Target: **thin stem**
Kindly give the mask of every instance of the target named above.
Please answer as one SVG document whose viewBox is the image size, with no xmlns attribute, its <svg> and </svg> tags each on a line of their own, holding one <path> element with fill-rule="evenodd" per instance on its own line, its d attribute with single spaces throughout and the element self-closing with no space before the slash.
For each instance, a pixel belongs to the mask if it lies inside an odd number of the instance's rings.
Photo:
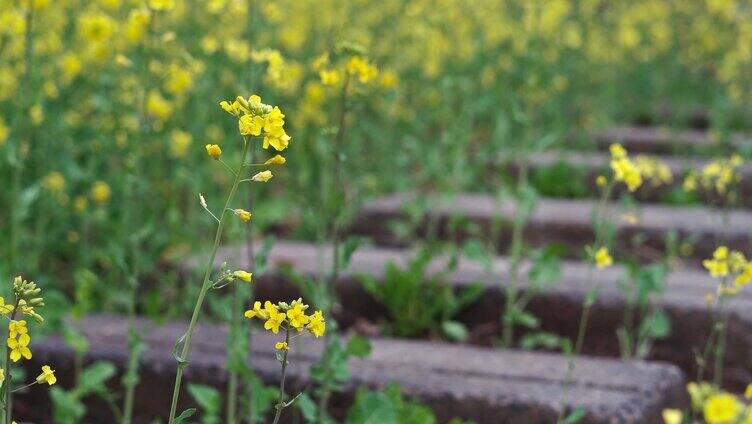
<svg viewBox="0 0 752 424">
<path fill-rule="evenodd" d="M 528 174 L 528 163 L 527 158 L 523 158 L 517 185 L 518 196 L 512 232 L 510 267 L 509 271 L 510 279 L 505 291 L 505 311 L 502 321 L 502 345 L 507 348 L 512 346 L 514 339 L 514 323 L 511 318 L 512 310 L 517 305 L 519 271 L 523 257 L 523 238 L 525 225 L 527 221 L 527 210 L 525 210 L 519 197 L 523 190 L 527 184 Z"/>
<path fill-rule="evenodd" d="M 15 393 L 21 391 L 34 385 L 38 383 L 35 381 L 33 381 L 33 382 L 23 386 L 19 387 L 15 389 L 11 390 L 11 393 Z"/>
<path fill-rule="evenodd" d="M 281 364 L 282 367 L 278 401 L 277 405 L 275 406 L 276 410 L 275 416 L 272 424 L 277 424 L 280 418 L 282 410 L 287 406 L 284 402 L 285 391 L 286 374 L 288 362 L 287 359 L 289 350 L 285 349 L 283 353 Z M 288 345 L 289 349 L 290 333 L 290 326 L 288 322 L 286 329 L 285 341 Z"/>
<path fill-rule="evenodd" d="M 718 340 L 715 352 L 714 375 L 714 386 L 722 388 L 724 359 L 726 346 L 729 316 L 729 311 L 724 309 L 721 313 L 721 319 L 718 325 L 720 326 L 719 331 Z"/>
<path fill-rule="evenodd" d="M 227 211 L 234 197 L 236 191 L 238 187 L 240 178 L 237 173 L 232 186 L 225 203 L 217 229 L 211 254 L 207 263 L 202 285 L 194 308 L 187 332 L 185 334 L 177 368 L 168 424 L 172 424 L 174 421 L 183 373 L 187 363 L 191 340 L 207 293 L 211 286 L 209 279 L 214 268 L 214 264 L 221 239 L 224 225 L 227 215 Z M 250 140 L 244 140 L 244 145 L 241 157 L 240 165 L 242 165 L 248 152 L 251 142 Z"/>
<path fill-rule="evenodd" d="M 332 187 L 334 192 L 340 188 L 342 177 L 341 151 L 346 132 L 347 97 L 350 78 L 348 73 L 346 75 L 341 94 L 341 104 L 338 128 L 334 141 L 334 160 L 332 172 L 333 174 L 333 180 Z M 331 233 L 333 256 L 331 283 L 333 284 L 339 275 L 340 267 L 339 248 L 340 238 L 338 226 L 339 216 L 342 210 L 338 210 L 333 213 L 331 224 Z M 346 191 L 341 189 L 341 195 L 345 197 Z"/>
<path fill-rule="evenodd" d="M 237 177 L 238 175 L 238 173 L 234 170 L 225 162 L 224 162 L 221 158 L 217 160 L 231 173 L 235 176 Z"/>
<path fill-rule="evenodd" d="M 337 132 L 334 139 L 333 148 L 332 183 L 330 193 L 332 197 L 339 189 L 342 196 L 346 196 L 346 190 L 341 188 L 342 175 L 341 157 L 341 153 L 346 131 L 347 100 L 350 78 L 346 71 L 340 98 L 340 109 Z M 340 269 L 340 259 L 339 254 L 340 238 L 338 228 L 338 222 L 341 210 L 333 210 L 326 208 L 330 210 L 329 223 L 330 238 L 332 247 L 332 264 L 330 277 L 328 280 L 329 284 L 326 291 L 330 300 L 329 305 L 333 304 L 334 292 L 333 287 L 339 277 Z M 331 394 L 331 388 L 326 383 L 322 388 L 317 410 L 316 422 L 319 422 L 325 415 L 329 398 Z M 324 363 L 325 373 L 329 372 L 327 363 Z M 329 346 L 328 340 L 330 333 L 324 336 L 327 340 L 326 346 Z M 337 206 L 345 202 L 336 202 Z"/>
<path fill-rule="evenodd" d="M 559 408 L 557 423 L 561 423 L 564 418 L 568 396 L 569 389 L 573 382 L 573 378 L 576 365 L 576 358 L 580 353 L 583 345 L 592 307 L 597 296 L 597 288 L 592 288 L 592 284 L 595 268 L 595 264 L 590 260 L 586 282 L 586 296 L 581 314 L 576 337 L 575 344 L 572 351 L 567 356 L 567 371 L 563 382 L 562 393 L 562 397 Z M 592 249 L 595 251 L 602 247 L 603 242 L 605 219 L 605 213 L 608 200 L 615 184 L 612 180 L 604 191 L 597 208 L 596 213 L 594 226 L 595 232 L 595 241 Z"/>
<path fill-rule="evenodd" d="M 9 358 L 10 348 L 6 348 L 4 351 L 3 368 L 6 373 L 6 378 L 2 386 L 2 398 L 4 404 L 2 422 L 6 424 L 11 424 L 11 406 L 12 399 L 11 395 L 12 375 L 9 365 Z M 17 313 L 19 303 L 21 299 L 17 299 L 10 317 L 10 321 L 14 320 Z"/>
</svg>

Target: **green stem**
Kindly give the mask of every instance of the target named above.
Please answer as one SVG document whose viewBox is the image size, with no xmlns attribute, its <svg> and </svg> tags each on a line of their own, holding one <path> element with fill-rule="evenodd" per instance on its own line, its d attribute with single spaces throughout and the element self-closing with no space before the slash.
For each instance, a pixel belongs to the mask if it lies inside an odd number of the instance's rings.
<svg viewBox="0 0 752 424">
<path fill-rule="evenodd" d="M 580 353 L 583 345 L 591 310 L 597 296 L 597 288 L 592 288 L 592 283 L 595 267 L 591 259 L 586 280 L 586 296 L 581 314 L 576 337 L 575 344 L 572 351 L 567 354 L 567 371 L 563 383 L 562 392 L 562 396 L 558 412 L 557 423 L 561 423 L 564 418 L 569 390 L 573 382 L 573 378 L 576 365 L 576 358 Z M 597 208 L 594 225 L 595 233 L 595 241 L 592 249 L 596 251 L 602 246 L 603 242 L 606 209 L 608 200 L 615 184 L 612 180 L 604 191 Z"/>
<path fill-rule="evenodd" d="M 182 350 L 180 354 L 177 368 L 168 424 L 173 424 L 184 370 L 187 365 L 188 355 L 190 347 L 190 343 L 207 293 L 211 286 L 209 279 L 214 268 L 214 264 L 221 239 L 227 213 L 239 184 L 242 168 L 251 143 L 249 139 L 244 139 L 244 145 L 239 166 L 238 172 L 235 177 L 233 184 L 226 200 L 216 232 L 212 251 L 207 263 L 202 285 L 194 308 L 187 332 L 185 333 Z"/>
<path fill-rule="evenodd" d="M 714 374 L 714 386 L 722 388 L 724 359 L 726 347 L 727 332 L 728 328 L 729 314 L 728 310 L 725 310 L 721 312 L 722 316 L 720 322 L 717 324 L 720 326 L 719 331 L 718 340 L 715 353 Z"/>
<path fill-rule="evenodd" d="M 229 376 L 228 381 L 228 392 L 226 416 L 228 424 L 236 424 L 236 417 L 238 393 L 238 374 L 231 365 L 234 361 L 235 349 L 231 348 L 234 341 L 234 337 L 238 329 L 236 317 L 239 316 L 239 301 L 240 297 L 238 291 L 239 289 L 237 284 L 233 284 L 231 289 L 232 291 L 232 300 L 230 329 L 226 343 L 227 348 L 227 359 Z"/>
<path fill-rule="evenodd" d="M 279 389 L 279 393 L 278 402 L 276 406 L 275 405 L 276 411 L 275 416 L 272 424 L 277 424 L 281 416 L 282 410 L 287 406 L 284 402 L 285 390 L 286 374 L 288 362 L 287 359 L 288 358 L 290 335 L 290 326 L 291 325 L 287 324 L 286 329 L 285 341 L 288 345 L 288 349 L 284 350 L 281 363 L 282 368 L 281 375 L 281 379 Z"/>
<path fill-rule="evenodd" d="M 2 422 L 6 424 L 11 424 L 11 414 L 12 398 L 11 394 L 12 376 L 10 369 L 9 355 L 10 349 L 6 348 L 4 353 L 3 368 L 5 370 L 6 376 L 5 380 L 2 386 L 2 397 L 4 405 L 2 413 Z M 17 299 L 10 317 L 10 321 L 14 320 L 17 313 L 18 306 L 21 300 Z"/>
<path fill-rule="evenodd" d="M 350 81 L 349 75 L 346 71 L 340 99 L 341 103 L 339 118 L 338 129 L 334 139 L 333 148 L 334 162 L 332 168 L 332 184 L 330 192 L 332 196 L 341 188 L 342 173 L 341 158 L 341 153 L 346 131 L 347 99 L 349 83 Z M 341 210 L 332 211 L 329 218 L 330 232 L 330 238 L 332 246 L 332 261 L 331 274 L 328 280 L 329 284 L 327 291 L 330 306 L 334 304 L 334 285 L 339 277 L 340 269 L 339 247 L 340 243 L 340 239 L 338 227 L 338 223 Z M 331 387 L 327 384 L 323 384 L 317 410 L 316 422 L 320 422 L 326 413 L 329 398 L 331 394 Z M 326 347 L 330 346 L 329 339 L 331 332 L 325 335 L 326 341 Z M 325 368 L 324 373 L 329 374 L 328 363 L 323 363 Z M 346 191 L 341 189 L 341 195 L 345 197 Z M 342 204 L 345 202 L 337 202 L 337 204 Z M 330 310 L 326 310 L 327 316 Z"/>
<path fill-rule="evenodd" d="M 506 348 L 511 347 L 514 341 L 514 322 L 511 318 L 512 314 L 512 310 L 516 307 L 518 295 L 518 283 L 519 271 L 523 257 L 523 242 L 524 230 L 527 219 L 527 213 L 520 200 L 520 195 L 527 184 L 528 174 L 528 166 L 527 158 L 523 158 L 517 185 L 518 197 L 512 232 L 509 278 L 509 283 L 506 288 L 505 292 L 505 306 L 504 315 L 502 319 L 502 346 Z"/>
</svg>

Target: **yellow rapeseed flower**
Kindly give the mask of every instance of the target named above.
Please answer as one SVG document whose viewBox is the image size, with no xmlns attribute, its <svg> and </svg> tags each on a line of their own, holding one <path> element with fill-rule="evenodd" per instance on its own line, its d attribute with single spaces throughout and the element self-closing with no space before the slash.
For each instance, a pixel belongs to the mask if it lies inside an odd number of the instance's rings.
<svg viewBox="0 0 752 424">
<path fill-rule="evenodd" d="M 21 320 L 17 321 L 13 320 L 9 322 L 9 338 L 16 338 L 22 336 L 28 337 L 28 331 L 27 324 L 25 320 Z"/>
<path fill-rule="evenodd" d="M 58 381 L 54 373 L 55 371 L 48 365 L 44 365 L 41 370 L 42 372 L 36 379 L 36 384 L 42 384 L 46 382 L 50 386 L 55 384 Z"/>
<path fill-rule="evenodd" d="M 309 317 L 305 315 L 305 311 L 308 307 L 308 305 L 303 304 L 301 299 L 293 301 L 291 307 L 287 311 L 287 317 L 291 325 L 299 331 L 300 331 L 309 323 L 310 319 Z"/>
<path fill-rule="evenodd" d="M 322 70 L 318 72 L 322 84 L 328 86 L 334 85 L 338 83 L 341 79 L 341 73 L 336 70 Z"/>
<path fill-rule="evenodd" d="M 42 186 L 46 189 L 53 193 L 61 193 L 65 189 L 66 181 L 64 177 L 60 172 L 56 171 L 52 171 L 44 177 L 42 182 Z"/>
<path fill-rule="evenodd" d="M 281 155 L 277 154 L 264 162 L 264 165 L 282 165 L 286 163 L 286 159 Z"/>
<path fill-rule="evenodd" d="M 283 341 L 284 342 L 279 342 L 275 343 L 275 349 L 280 350 L 289 350 L 289 346 L 288 343 Z"/>
<path fill-rule="evenodd" d="M 207 154 L 216 160 L 220 158 L 222 151 L 219 145 L 215 144 L 207 144 L 205 147 Z"/>
<path fill-rule="evenodd" d="M 609 253 L 608 249 L 606 247 L 602 247 L 595 253 L 595 258 L 596 266 L 600 269 L 609 267 L 613 264 L 613 260 Z"/>
<path fill-rule="evenodd" d="M 149 0 L 149 7 L 154 10 L 162 11 L 171 10 L 175 7 L 175 0 Z"/>
<path fill-rule="evenodd" d="M 179 130 L 175 130 L 171 132 L 170 143 L 170 152 L 173 157 L 180 158 L 184 157 L 192 140 L 192 138 L 190 134 L 184 131 Z"/>
<path fill-rule="evenodd" d="M 167 100 L 157 91 L 154 90 L 148 93 L 146 108 L 149 114 L 161 120 L 165 120 L 172 114 L 173 108 L 172 103 Z"/>
<path fill-rule="evenodd" d="M 93 184 L 91 191 L 91 197 L 96 203 L 103 204 L 107 203 L 109 201 L 111 194 L 111 190 L 108 184 L 102 181 L 98 181 Z"/>
<path fill-rule="evenodd" d="M 251 282 L 252 280 L 253 274 L 249 272 L 241 270 L 239 270 L 233 272 L 233 276 L 242 280 L 246 282 Z"/>
<path fill-rule="evenodd" d="M 707 424 L 731 424 L 737 418 L 742 410 L 742 406 L 735 396 L 727 393 L 719 393 L 711 396 L 706 400 L 703 406 L 703 415 Z"/>
<path fill-rule="evenodd" d="M 682 424 L 683 420 L 683 411 L 676 409 L 664 409 L 662 412 L 662 417 L 665 424 Z"/>
<path fill-rule="evenodd" d="M 260 182 L 266 182 L 272 178 L 273 176 L 272 172 L 268 170 L 266 170 L 256 174 L 251 178 L 253 181 Z"/>
<path fill-rule="evenodd" d="M 325 321 L 322 313 L 319 309 L 309 316 L 309 321 L 306 327 L 315 337 L 321 337 L 325 332 Z"/>
<path fill-rule="evenodd" d="M 31 359 L 32 355 L 31 351 L 28 347 L 30 340 L 27 334 L 26 337 L 19 337 L 18 339 L 10 338 L 7 339 L 7 347 L 11 350 L 10 355 L 10 359 L 14 362 L 18 362 L 22 357 L 26 359 Z"/>
<path fill-rule="evenodd" d="M 280 311 L 276 308 L 267 309 L 269 316 L 264 325 L 264 328 L 270 331 L 275 334 L 278 334 L 279 328 L 286 318 L 286 314 Z"/>
<path fill-rule="evenodd" d="M 263 117 L 259 116 L 244 115 L 239 118 L 239 130 L 242 136 L 259 136 L 264 126 L 264 121 Z"/>
<path fill-rule="evenodd" d="M 249 222 L 250 221 L 252 217 L 252 213 L 243 209 L 234 209 L 233 212 L 236 216 L 238 216 L 241 220 L 245 222 Z"/>
<path fill-rule="evenodd" d="M 10 129 L 9 128 L 1 116 L 0 118 L 0 147 L 4 145 L 10 133 Z"/>
<path fill-rule="evenodd" d="M 4 298 L 0 296 L 0 314 L 5 315 L 9 314 L 10 313 L 14 310 L 14 305 L 12 304 L 6 304 Z"/>
<path fill-rule="evenodd" d="M 252 309 L 248 310 L 244 313 L 244 316 L 249 319 L 256 317 L 263 320 L 267 319 L 268 317 L 266 310 L 261 308 L 261 301 L 255 301 Z"/>
<path fill-rule="evenodd" d="M 729 273 L 728 252 L 728 248 L 724 246 L 720 246 L 714 251 L 712 259 L 707 259 L 703 261 L 703 265 L 709 272 L 712 277 L 717 278 L 726 277 Z"/>
</svg>

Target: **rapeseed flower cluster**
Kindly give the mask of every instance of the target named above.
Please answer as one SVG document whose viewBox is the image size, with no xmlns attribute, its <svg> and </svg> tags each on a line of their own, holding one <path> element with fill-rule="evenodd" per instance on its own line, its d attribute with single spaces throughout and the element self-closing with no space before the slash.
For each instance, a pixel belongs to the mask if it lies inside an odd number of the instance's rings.
<svg viewBox="0 0 752 424">
<path fill-rule="evenodd" d="M 692 382 L 687 385 L 687 390 L 690 396 L 692 410 L 700 416 L 706 424 L 752 424 L 752 406 L 750 402 L 752 398 L 752 384 L 748 385 L 743 398 L 719 389 L 707 382 Z M 675 409 L 667 409 L 662 412 L 664 424 L 685 424 L 685 412 Z"/>
<path fill-rule="evenodd" d="M 752 281 L 752 262 L 748 261 L 744 254 L 738 251 L 732 250 L 725 246 L 719 246 L 714 252 L 712 258 L 703 260 L 703 265 L 708 271 L 711 277 L 721 279 L 718 289 L 719 295 L 733 295 L 737 293 L 739 289 L 748 284 Z"/>
<path fill-rule="evenodd" d="M 602 269 L 610 267 L 613 263 L 613 259 L 610 254 L 606 247 L 600 247 L 596 252 L 594 257 L 597 268 Z"/>
<path fill-rule="evenodd" d="M 636 155 L 634 162 L 638 169 L 640 174 L 645 181 L 650 183 L 651 187 L 657 187 L 663 185 L 670 185 L 673 181 L 673 174 L 669 166 L 664 162 L 654 157 L 645 155 Z"/>
<path fill-rule="evenodd" d="M 683 186 L 686 191 L 695 191 L 701 189 L 707 192 L 714 193 L 722 197 L 728 198 L 734 196 L 733 189 L 741 180 L 740 168 L 744 162 L 740 155 L 733 155 L 729 157 L 713 160 L 702 168 L 699 172 L 695 171 L 690 172 L 684 179 Z"/>
<path fill-rule="evenodd" d="M 336 60 L 332 60 L 332 56 L 327 53 L 321 55 L 315 59 L 312 66 L 314 71 L 318 72 L 319 78 L 322 84 L 326 86 L 330 86 L 339 84 L 345 76 L 355 78 L 361 84 L 369 84 L 375 81 L 379 74 L 377 66 L 370 61 L 366 56 L 366 49 L 360 45 L 349 43 L 342 43 L 337 47 L 335 56 Z"/>
<path fill-rule="evenodd" d="M 246 99 L 239 96 L 231 103 L 228 101 L 221 101 L 220 106 L 224 111 L 237 118 L 240 134 L 246 137 L 263 135 L 263 148 L 267 149 L 271 146 L 278 151 L 282 151 L 288 147 L 291 138 L 284 130 L 285 116 L 279 107 L 262 103 L 259 95 L 253 95 Z"/>
<path fill-rule="evenodd" d="M 623 182 L 627 187 L 630 192 L 634 192 L 642 185 L 643 181 L 640 168 L 629 158 L 627 152 L 621 144 L 612 144 L 610 147 L 611 157 L 610 166 L 613 172 L 614 181 Z"/>
<path fill-rule="evenodd" d="M 44 321 L 43 317 L 35 310 L 44 306 L 44 299 L 40 297 L 41 291 L 34 282 L 25 280 L 20 276 L 13 279 L 12 290 L 14 297 L 13 303 L 6 303 L 4 298 L 0 296 L 0 314 L 8 320 L 6 345 L 9 353 L 6 361 L 0 368 L 0 404 L 5 405 L 10 404 L 11 388 L 9 384 L 4 384 L 6 377 L 12 379 L 11 362 L 16 363 L 22 359 L 29 360 L 33 357 L 30 346 L 31 338 L 26 319 L 18 319 L 19 315 L 29 317 L 40 324 Z M 43 365 L 39 376 L 29 385 L 38 384 L 54 385 L 57 381 L 54 370 L 48 365 Z M 0 410 L 4 409 L 0 405 Z"/>
<path fill-rule="evenodd" d="M 319 309 L 310 315 L 305 315 L 310 306 L 303 303 L 301 298 L 288 303 L 282 302 L 275 304 L 269 301 L 264 302 L 263 307 L 260 301 L 255 302 L 252 309 L 247 310 L 244 315 L 248 319 L 257 318 L 264 321 L 264 328 L 272 333 L 277 334 L 281 326 L 288 328 L 293 328 L 299 332 L 306 330 L 316 337 L 320 337 L 325 334 L 326 327 L 325 320 L 321 311 Z"/>
</svg>

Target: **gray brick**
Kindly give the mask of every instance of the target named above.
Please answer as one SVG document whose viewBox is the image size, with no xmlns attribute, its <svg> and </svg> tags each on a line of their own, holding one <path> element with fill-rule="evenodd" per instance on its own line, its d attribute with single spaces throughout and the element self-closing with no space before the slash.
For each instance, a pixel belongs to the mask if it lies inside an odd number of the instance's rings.
<svg viewBox="0 0 752 424">
<path fill-rule="evenodd" d="M 407 395 L 419 398 L 435 410 L 443 422 L 454 416 L 475 420 L 479 423 L 534 423 L 553 422 L 561 391 L 561 384 L 565 367 L 565 358 L 554 354 L 505 351 L 433 342 L 375 339 L 371 357 L 350 361 L 351 379 L 346 389 L 347 395 L 333 400 L 333 405 L 346 406 L 358 386 L 381 388 L 392 382 L 400 384 Z M 570 393 L 570 407 L 583 407 L 588 411 L 586 423 L 633 423 L 656 422 L 663 407 L 684 403 L 682 373 L 675 367 L 663 364 L 588 358 L 581 358 L 578 363 L 574 384 Z M 185 323 L 170 323 L 159 326 L 140 320 L 142 336 L 150 348 L 143 357 L 142 382 L 138 389 L 136 406 L 137 422 L 145 422 L 164 413 L 169 404 L 175 364 L 170 352 L 175 339 L 185 330 Z M 226 334 L 222 327 L 203 323 L 198 327 L 186 376 L 187 382 L 199 382 L 223 388 L 226 380 L 224 342 Z M 79 326 L 92 343 L 86 361 L 109 360 L 122 368 L 125 360 L 126 319 L 114 316 L 96 316 L 84 319 Z M 260 377 L 271 384 L 277 382 L 279 371 L 272 346 L 279 337 L 265 333 L 255 335 L 251 353 L 251 364 Z M 309 382 L 308 369 L 322 350 L 322 341 L 307 337 L 295 339 L 300 348 L 291 359 L 290 386 L 297 390 Z M 62 382 L 71 376 L 72 352 L 55 337 L 34 345 L 34 357 L 29 367 L 48 362 L 55 364 Z M 104 411 L 92 411 L 91 422 L 109 422 Z M 183 393 L 184 406 L 189 406 L 188 397 Z M 19 397 L 20 404 L 31 399 Z"/>
</svg>

